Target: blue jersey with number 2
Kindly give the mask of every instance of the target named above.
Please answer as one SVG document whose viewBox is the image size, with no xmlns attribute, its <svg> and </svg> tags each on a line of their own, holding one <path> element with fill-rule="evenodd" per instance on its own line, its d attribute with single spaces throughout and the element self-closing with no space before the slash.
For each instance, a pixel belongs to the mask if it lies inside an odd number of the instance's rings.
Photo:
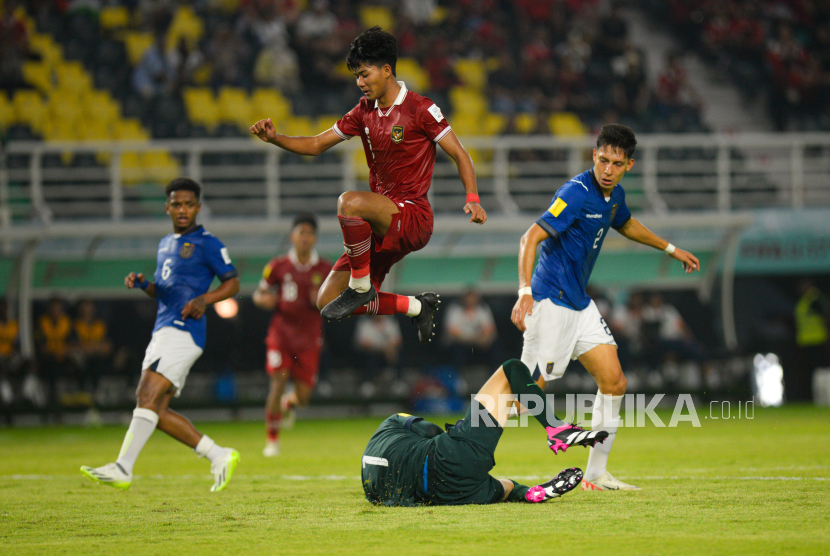
<svg viewBox="0 0 830 556">
<path fill-rule="evenodd" d="M 171 326 L 189 332 L 198 346 L 204 349 L 206 334 L 206 316 L 196 319 L 189 317 L 183 320 L 181 313 L 187 302 L 207 292 L 214 278 L 218 277 L 222 282 L 237 276 L 237 272 L 224 245 L 201 226 L 197 226 L 186 234 L 170 234 L 160 241 L 157 258 L 157 268 L 154 275 L 156 296 L 158 308 L 154 331 L 166 326 Z"/>
<path fill-rule="evenodd" d="M 624 189 L 618 184 L 607 199 L 593 176 L 593 171 L 589 170 L 571 179 L 557 191 L 548 210 L 535 222 L 551 236 L 542 242 L 540 257 L 531 281 L 531 286 L 534 300 L 551 299 L 552 303 L 578 310 L 585 309 L 591 301 L 585 290 L 600 249 L 610 227 L 617 229 L 623 226 L 632 216 L 625 202 Z"/>
</svg>

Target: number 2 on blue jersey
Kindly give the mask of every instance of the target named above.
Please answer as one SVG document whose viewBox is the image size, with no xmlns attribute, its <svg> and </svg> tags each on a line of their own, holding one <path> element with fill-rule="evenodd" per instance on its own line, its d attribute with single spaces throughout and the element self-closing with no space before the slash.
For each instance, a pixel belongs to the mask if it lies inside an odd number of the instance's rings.
<svg viewBox="0 0 830 556">
<path fill-rule="evenodd" d="M 593 249 L 597 249 L 598 248 L 598 244 L 605 230 L 604 228 L 600 228 L 597 235 L 593 245 Z"/>
</svg>

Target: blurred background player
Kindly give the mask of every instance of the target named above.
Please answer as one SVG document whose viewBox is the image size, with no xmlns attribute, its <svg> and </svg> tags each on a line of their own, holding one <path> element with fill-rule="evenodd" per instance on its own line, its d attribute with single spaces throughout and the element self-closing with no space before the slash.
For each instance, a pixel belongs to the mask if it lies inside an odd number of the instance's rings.
<svg viewBox="0 0 830 556">
<path fill-rule="evenodd" d="M 366 499 L 376 504 L 408 506 L 422 504 L 442 505 L 483 504 L 511 501 L 536 503 L 558 497 L 576 487 L 582 478 L 583 472 L 576 468 L 566 469 L 548 482 L 530 487 L 509 480 L 493 478 L 488 472 L 495 466 L 494 454 L 506 422 L 512 411 L 515 398 L 527 407 L 533 407 L 534 416 L 546 430 L 549 448 L 556 453 L 573 445 L 592 446 L 605 440 L 608 432 L 585 430 L 558 420 L 539 386 L 532 381 L 528 368 L 521 361 L 513 359 L 501 365 L 476 394 L 465 416 L 454 425 L 446 425 L 446 433 L 437 425 L 407 414 L 392 415 L 383 422 L 371 438 L 362 458 L 362 482 Z"/>
<path fill-rule="evenodd" d="M 342 141 L 361 136 L 370 172 L 370 192 L 348 191 L 338 199 L 338 216 L 343 234 L 346 253 L 339 258 L 321 289 L 317 304 L 326 319 L 338 319 L 354 314 L 405 314 L 413 318 L 418 326 L 420 342 L 428 342 L 433 334 L 433 314 L 439 303 L 438 296 L 432 292 L 408 297 L 378 291 L 391 266 L 409 253 L 423 248 L 432 236 L 433 212 L 427 197 L 435 164 L 436 142 L 455 161 L 467 195 L 464 212 L 471 215 L 471 222 L 484 224 L 487 212 L 480 206 L 472 160 L 453 132 L 438 106 L 429 99 L 408 90 L 404 82 L 396 80 L 397 44 L 396 38 L 376 26 L 365 31 L 352 42 L 347 64 L 364 96 L 354 108 L 328 130 L 314 137 L 291 137 L 278 134 L 270 118 L 258 121 L 249 130 L 259 138 L 296 154 L 317 156 Z"/>
<path fill-rule="evenodd" d="M 287 254 L 273 259 L 266 265 L 258 288 L 254 294 L 253 301 L 260 308 L 274 311 L 265 342 L 267 347 L 266 369 L 270 377 L 270 386 L 266 406 L 267 442 L 262 454 L 268 458 L 280 453 L 279 434 L 281 426 L 293 424 L 293 407 L 308 405 L 316 383 L 323 340 L 322 318 L 316 305 L 319 288 L 332 267 L 331 263 L 321 259 L 314 248 L 317 238 L 317 220 L 313 214 L 301 214 L 295 218 L 290 238 L 293 246 Z M 285 389 L 289 376 L 293 382 L 293 392 L 286 394 Z"/>
<path fill-rule="evenodd" d="M 617 123 L 602 126 L 593 155 L 593 168 L 571 179 L 557 191 L 550 207 L 530 228 L 521 239 L 519 255 L 519 296 L 512 313 L 512 322 L 525 333 L 522 360 L 534 372 L 533 377 L 540 384 L 562 377 L 571 359 L 577 359 L 596 380 L 598 390 L 593 409 L 593 429 L 608 432 L 608 441 L 591 449 L 582 490 L 634 490 L 639 488 L 616 479 L 607 472 L 607 460 L 618 428 L 620 407 L 628 384 L 620 365 L 613 336 L 596 305 L 586 293 L 587 283 L 609 227 L 613 228 L 626 238 L 662 250 L 682 263 L 686 272 L 699 271 L 700 265 L 696 257 L 658 237 L 632 216 L 625 202 L 625 193 L 619 182 L 632 167 L 636 138 L 631 129 Z M 538 265 L 533 269 L 537 246 L 542 245 Z"/>
<path fill-rule="evenodd" d="M 204 351 L 206 336 L 206 306 L 235 296 L 239 289 L 238 274 L 224 245 L 195 221 L 201 207 L 200 199 L 201 187 L 195 181 L 185 178 L 176 178 L 167 185 L 165 209 L 172 221 L 174 233 L 164 237 L 159 244 L 155 282 L 147 281 L 142 273 L 131 273 L 125 277 L 125 287 L 140 288 L 159 304 L 152 337 L 142 364 L 143 369 L 136 394 L 137 406 L 117 460 L 97 468 L 82 465 L 81 473 L 93 481 L 125 490 L 130 487 L 134 464 L 143 447 L 157 427 L 172 437 L 194 449 L 198 457 L 208 457 L 215 482 L 210 491 L 222 491 L 227 485 L 239 460 L 239 453 L 235 450 L 221 447 L 197 430 L 187 418 L 167 407 L 172 397 L 179 396 L 191 367 Z M 212 291 L 208 291 L 215 276 L 222 283 Z"/>
</svg>

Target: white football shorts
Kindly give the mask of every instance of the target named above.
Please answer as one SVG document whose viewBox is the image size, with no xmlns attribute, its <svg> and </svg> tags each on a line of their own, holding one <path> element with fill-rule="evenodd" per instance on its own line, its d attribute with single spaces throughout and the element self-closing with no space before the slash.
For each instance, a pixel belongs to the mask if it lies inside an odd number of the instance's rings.
<svg viewBox="0 0 830 556">
<path fill-rule="evenodd" d="M 570 360 L 574 360 L 591 349 L 601 344 L 617 345 L 610 330 L 598 310 L 593 300 L 585 309 L 578 311 L 555 304 L 549 299 L 534 302 L 531 314 L 526 316 L 523 348 L 521 360 L 529 369 L 532 375 L 537 367 L 546 382 L 562 377 Z"/>
<path fill-rule="evenodd" d="M 149 368 L 154 370 L 169 380 L 176 389 L 175 397 L 179 396 L 192 366 L 201 355 L 204 350 L 195 344 L 190 333 L 167 325 L 154 332 L 145 353 L 145 357 L 142 366 L 142 371 Z"/>
</svg>

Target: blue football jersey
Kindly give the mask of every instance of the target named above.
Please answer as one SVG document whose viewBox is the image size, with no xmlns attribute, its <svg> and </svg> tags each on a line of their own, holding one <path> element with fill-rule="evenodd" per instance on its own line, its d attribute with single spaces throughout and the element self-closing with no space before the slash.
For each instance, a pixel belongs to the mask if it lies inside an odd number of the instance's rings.
<svg viewBox="0 0 830 556">
<path fill-rule="evenodd" d="M 531 286 L 534 300 L 551 299 L 554 303 L 580 311 L 589 305 L 590 299 L 586 292 L 586 286 L 609 227 L 620 228 L 631 218 L 631 213 L 625 202 L 625 192 L 619 184 L 614 188 L 609 199 L 605 197 L 591 169 L 566 182 L 556 193 L 549 208 L 536 222 L 551 236 L 542 242 L 540 257 L 531 281 Z"/>
<path fill-rule="evenodd" d="M 222 282 L 237 276 L 237 272 L 231 261 L 225 246 L 200 225 L 185 234 L 170 234 L 160 241 L 157 257 L 157 268 L 154 275 L 156 296 L 158 308 L 154 331 L 166 326 L 172 326 L 189 332 L 198 346 L 204 349 L 206 334 L 206 316 L 196 319 L 189 317 L 182 321 L 181 312 L 187 302 L 207 292 L 214 278 L 218 277 Z"/>
</svg>

